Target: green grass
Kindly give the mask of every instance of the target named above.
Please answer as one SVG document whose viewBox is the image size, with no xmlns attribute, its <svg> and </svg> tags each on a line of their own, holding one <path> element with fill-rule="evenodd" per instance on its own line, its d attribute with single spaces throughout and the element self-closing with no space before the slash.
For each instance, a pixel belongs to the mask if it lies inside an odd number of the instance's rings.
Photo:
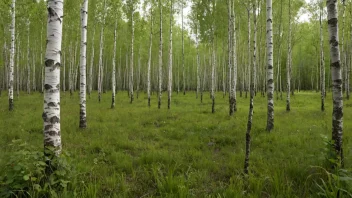
<svg viewBox="0 0 352 198">
<path fill-rule="evenodd" d="M 291 112 L 285 112 L 285 100 L 275 101 L 275 129 L 270 133 L 266 132 L 266 99 L 259 95 L 255 98 L 250 163 L 250 174 L 247 194 L 243 194 L 245 187 L 242 174 L 244 159 L 245 137 L 249 99 L 237 97 L 238 110 L 233 117 L 228 117 L 228 98 L 219 93 L 216 98 L 216 114 L 211 114 L 211 101 L 208 93 L 205 93 L 203 105 L 195 97 L 195 92 L 189 92 L 185 95 L 173 93 L 171 110 L 167 110 L 167 94 L 163 95 L 162 109 L 158 110 L 156 94 L 152 96 L 151 107 L 147 107 L 146 95 L 142 94 L 131 105 L 126 92 L 118 92 L 116 99 L 116 108 L 110 110 L 111 92 L 104 94 L 100 105 L 95 91 L 87 102 L 88 126 L 86 130 L 79 130 L 79 98 L 76 92 L 72 98 L 68 93 L 61 95 L 61 129 L 63 149 L 71 154 L 72 162 L 78 171 L 71 192 L 67 192 L 63 197 L 146 197 L 301 197 L 317 197 L 317 189 L 313 184 L 315 169 L 311 166 L 322 166 L 324 162 L 322 134 L 331 137 L 332 100 L 329 92 L 326 101 L 326 112 L 320 112 L 320 94 L 313 92 L 300 92 L 291 98 Z M 43 96 L 38 93 L 31 95 L 21 93 L 20 98 L 15 100 L 15 112 L 8 112 L 8 97 L 4 94 L 0 99 L 0 166 L 5 164 L 10 154 L 8 144 L 14 139 L 21 139 L 41 150 L 43 141 L 42 128 L 43 122 L 41 117 L 43 105 Z M 350 169 L 352 165 L 351 138 L 352 101 L 344 101 L 344 140 L 345 168 Z"/>
</svg>

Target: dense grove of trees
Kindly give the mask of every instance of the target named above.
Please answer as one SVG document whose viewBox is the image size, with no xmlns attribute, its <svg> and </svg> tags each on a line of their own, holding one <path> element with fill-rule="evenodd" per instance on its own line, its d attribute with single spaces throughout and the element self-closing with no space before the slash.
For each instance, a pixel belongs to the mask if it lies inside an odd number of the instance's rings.
<svg viewBox="0 0 352 198">
<path fill-rule="evenodd" d="M 267 130 L 271 131 L 274 126 L 274 99 L 283 99 L 282 92 L 286 91 L 287 111 L 291 111 L 290 96 L 301 90 L 310 90 L 321 91 L 322 110 L 324 110 L 325 90 L 334 92 L 333 136 L 336 151 L 342 157 L 342 93 L 348 100 L 350 91 L 349 85 L 352 43 L 352 2 L 348 1 L 337 2 L 332 0 L 322 1 L 318 0 L 308 4 L 301 0 L 252 0 L 248 1 L 232 0 L 141 0 L 89 0 L 76 1 L 50 0 L 46 1 L 20 0 L 2 0 L 0 4 L 1 27 L 0 32 L 0 44 L 2 50 L 0 62 L 0 90 L 9 90 L 9 109 L 17 108 L 12 99 L 25 91 L 29 94 L 34 91 L 44 92 L 45 145 L 60 147 L 60 90 L 65 93 L 69 91 L 71 95 L 80 89 L 80 128 L 87 128 L 86 113 L 86 90 L 91 100 L 91 90 L 98 90 L 99 96 L 96 101 L 111 99 L 103 94 L 108 90 L 113 90 L 111 107 L 115 106 L 115 91 L 127 90 L 132 104 L 141 90 L 148 92 L 148 104 L 157 102 L 159 108 L 167 107 L 172 110 L 171 102 L 173 93 L 195 91 L 201 102 L 205 91 L 209 91 L 212 102 L 212 113 L 216 112 L 215 92 L 223 92 L 223 97 L 229 97 L 229 115 L 235 114 L 237 104 L 236 97 L 247 97 L 249 92 L 250 102 L 246 142 L 247 140 L 245 172 L 247 172 L 250 148 L 250 133 L 253 116 L 254 97 L 268 97 L 268 113 Z M 308 22 L 300 21 L 301 12 L 306 12 L 311 16 Z M 192 7 L 186 24 L 184 18 L 184 10 L 188 6 Z M 166 90 L 168 94 L 168 104 L 161 104 L 161 98 Z M 158 100 L 150 96 L 158 93 Z M 180 16 L 181 22 L 174 16 Z"/>
</svg>

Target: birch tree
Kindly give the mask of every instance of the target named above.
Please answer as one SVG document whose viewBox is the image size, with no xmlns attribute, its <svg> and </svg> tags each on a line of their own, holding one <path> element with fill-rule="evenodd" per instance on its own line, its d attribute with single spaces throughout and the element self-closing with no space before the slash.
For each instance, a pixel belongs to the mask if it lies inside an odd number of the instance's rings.
<svg viewBox="0 0 352 198">
<path fill-rule="evenodd" d="M 325 109 L 325 66 L 324 53 L 323 36 L 322 16 L 323 14 L 323 2 L 322 0 L 320 7 L 319 13 L 320 31 L 320 71 L 321 69 L 320 73 L 321 77 L 320 76 L 321 82 L 320 81 L 321 86 L 321 110 L 324 111 Z"/>
<path fill-rule="evenodd" d="M 160 24 L 159 35 L 160 33 L 159 42 L 159 74 L 158 78 L 159 82 L 158 92 L 159 90 L 158 97 L 158 107 L 160 110 L 161 106 L 162 88 L 162 69 L 163 63 L 162 59 L 163 53 L 162 55 L 163 48 L 162 31 L 162 0 L 159 0 L 160 18 Z"/>
<path fill-rule="evenodd" d="M 104 28 L 105 24 L 106 8 L 106 0 L 104 0 L 104 6 L 103 15 L 101 31 L 100 36 L 100 44 L 99 57 L 98 80 L 98 98 L 99 102 L 101 101 L 102 85 L 103 66 L 103 55 L 104 37 Z"/>
<path fill-rule="evenodd" d="M 334 0 L 327 0 L 326 3 L 327 7 L 328 19 L 328 25 L 330 45 L 330 63 L 332 79 L 332 86 L 333 104 L 332 127 L 332 138 L 334 146 L 335 151 L 340 163 L 343 165 L 343 152 L 342 148 L 343 126 L 343 103 L 342 84 L 342 80 L 341 67 L 339 46 L 338 27 L 338 13 L 337 9 L 338 1 Z"/>
<path fill-rule="evenodd" d="M 80 62 L 80 122 L 79 127 L 81 128 L 85 128 L 87 127 L 86 112 L 86 75 L 87 55 L 87 34 L 88 14 L 88 0 L 84 0 L 81 9 L 81 41 Z"/>
<path fill-rule="evenodd" d="M 173 18 L 173 0 L 171 0 L 170 3 L 170 29 L 169 52 L 169 63 L 168 67 L 169 71 L 168 76 L 168 108 L 169 110 L 171 105 L 172 87 L 172 67 L 173 61 L 172 63 L 173 55 L 173 48 L 172 44 L 173 44 L 172 38 Z"/>
<path fill-rule="evenodd" d="M 151 25 L 150 26 L 150 35 L 149 52 L 148 62 L 147 75 L 147 85 L 148 103 L 148 107 L 150 107 L 151 91 L 151 66 L 152 52 L 153 34 L 153 4 L 151 4 L 150 15 L 150 21 Z"/>
<path fill-rule="evenodd" d="M 13 111 L 14 107 L 14 92 L 14 71 L 15 53 L 15 5 L 16 1 L 14 0 L 12 0 L 11 9 L 12 20 L 10 29 L 11 33 L 11 42 L 10 57 L 9 76 L 8 92 L 9 96 L 9 111 Z"/>
<path fill-rule="evenodd" d="M 27 21 L 27 94 L 30 94 L 31 91 L 30 86 L 30 71 L 31 73 L 30 64 L 30 38 L 29 40 L 30 36 L 30 22 L 28 18 Z"/>
<path fill-rule="evenodd" d="M 184 4 L 185 3 L 181 2 L 182 7 L 181 8 L 181 22 L 182 30 L 181 28 L 182 32 L 182 64 L 183 80 L 183 93 L 185 96 L 186 92 L 186 81 L 185 72 L 184 55 L 184 16 L 183 14 Z"/>
<path fill-rule="evenodd" d="M 291 110 L 290 105 L 290 100 L 291 78 L 291 57 L 292 53 L 291 48 L 292 48 L 291 44 L 292 32 L 291 15 L 291 0 L 289 0 L 289 26 L 288 43 L 288 50 L 287 63 L 286 70 L 287 76 L 287 80 L 286 84 L 287 86 L 286 90 L 287 94 L 286 103 L 286 111 L 290 111 Z"/>
<path fill-rule="evenodd" d="M 45 72 L 44 111 L 42 116 L 44 123 L 44 140 L 45 154 L 50 155 L 49 150 L 54 149 L 56 155 L 59 155 L 61 151 L 61 139 L 60 116 L 60 77 L 61 55 L 62 30 L 63 20 L 63 10 L 64 0 L 48 0 L 47 5 L 48 14 L 47 29 L 47 45 L 45 57 Z M 47 158 L 48 161 L 52 158 Z"/>
<path fill-rule="evenodd" d="M 114 36 L 114 41 L 113 54 L 113 58 L 112 67 L 113 65 L 112 72 L 112 101 L 111 108 L 114 108 L 115 106 L 116 84 L 116 76 L 115 78 L 116 72 L 116 46 L 117 30 L 117 19 L 115 23 Z"/>
<path fill-rule="evenodd" d="M 130 7 L 131 11 L 131 49 L 130 66 L 130 76 L 129 80 L 130 80 L 129 86 L 130 96 L 130 103 L 132 103 L 134 99 L 134 82 L 133 78 L 134 56 L 134 36 L 135 38 L 134 31 L 134 4 L 133 0 L 130 0 L 131 6 L 130 4 L 131 8 Z"/>
<path fill-rule="evenodd" d="M 253 5 L 253 10 L 252 8 L 253 14 L 254 27 L 253 44 L 253 60 L 251 77 L 250 82 L 251 82 L 250 87 L 250 99 L 249 110 L 247 126 L 246 137 L 245 159 L 244 164 L 244 173 L 248 175 L 249 171 L 248 169 L 249 167 L 250 145 L 251 147 L 251 132 L 253 115 L 254 107 L 254 99 L 256 72 L 256 66 L 257 68 L 256 61 L 256 57 L 257 49 L 256 51 L 257 32 L 257 28 L 256 24 L 257 24 L 256 8 L 257 0 L 254 0 Z"/>
<path fill-rule="evenodd" d="M 93 29 L 92 44 L 91 60 L 89 71 L 89 81 L 88 94 L 90 98 L 90 96 L 92 91 L 93 85 L 93 75 L 94 59 L 95 51 L 94 42 L 95 32 L 95 28 L 93 28 L 94 30 Z"/>
<path fill-rule="evenodd" d="M 236 1 L 232 0 L 232 5 L 231 3 L 232 9 L 231 15 L 232 21 L 231 29 L 232 37 L 232 65 L 233 69 L 232 88 L 232 112 L 238 111 L 237 110 L 237 96 L 236 92 L 237 82 L 237 50 L 236 52 L 237 46 L 236 33 L 236 29 L 235 10 L 234 12 L 235 6 L 235 2 Z"/>
<path fill-rule="evenodd" d="M 267 48 L 267 99 L 268 103 L 267 110 L 267 131 L 271 131 L 274 127 L 274 81 L 273 62 L 274 58 L 273 57 L 273 32 L 272 28 L 273 24 L 272 7 L 272 0 L 267 0 L 267 30 L 267 42 L 266 40 Z"/>
</svg>

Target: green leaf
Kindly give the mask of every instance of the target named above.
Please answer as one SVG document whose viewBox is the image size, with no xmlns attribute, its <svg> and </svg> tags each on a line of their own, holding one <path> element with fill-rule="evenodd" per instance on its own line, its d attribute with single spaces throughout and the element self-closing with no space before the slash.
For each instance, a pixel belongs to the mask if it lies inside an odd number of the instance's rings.
<svg viewBox="0 0 352 198">
<path fill-rule="evenodd" d="M 24 175 L 23 178 L 26 182 L 27 181 L 29 180 L 29 175 Z"/>
</svg>

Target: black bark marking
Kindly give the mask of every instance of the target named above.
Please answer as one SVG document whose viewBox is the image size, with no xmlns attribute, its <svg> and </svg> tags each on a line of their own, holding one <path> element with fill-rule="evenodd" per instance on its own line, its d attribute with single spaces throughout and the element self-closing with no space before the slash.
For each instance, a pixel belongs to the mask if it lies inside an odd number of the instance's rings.
<svg viewBox="0 0 352 198">
<path fill-rule="evenodd" d="M 52 116 L 54 117 L 50 118 L 50 123 L 55 124 L 56 123 L 60 123 L 60 119 L 56 116 Z"/>
<path fill-rule="evenodd" d="M 57 107 L 58 105 L 57 104 L 53 102 L 49 102 L 47 105 L 50 107 Z"/>
<path fill-rule="evenodd" d="M 51 85 L 47 84 L 44 85 L 45 90 L 49 90 L 53 88 Z"/>
<path fill-rule="evenodd" d="M 45 66 L 48 67 L 50 67 L 54 65 L 54 60 L 50 59 L 47 59 L 45 62 Z"/>
</svg>

